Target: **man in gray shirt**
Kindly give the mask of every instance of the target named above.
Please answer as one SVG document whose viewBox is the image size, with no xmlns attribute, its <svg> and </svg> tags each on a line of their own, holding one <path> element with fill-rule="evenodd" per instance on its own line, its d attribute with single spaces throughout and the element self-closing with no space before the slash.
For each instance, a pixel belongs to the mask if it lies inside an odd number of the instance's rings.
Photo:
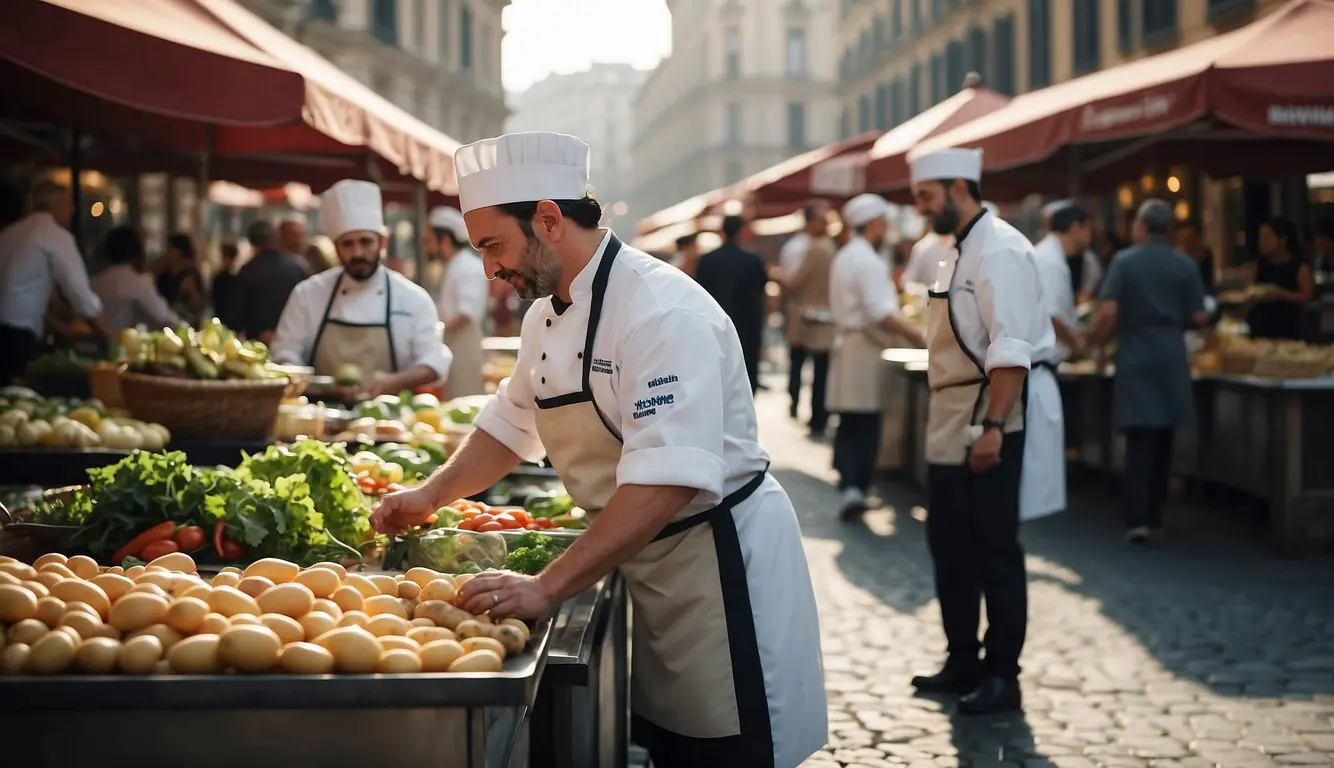
<svg viewBox="0 0 1334 768">
<path fill-rule="evenodd" d="M 224 315 L 220 318 L 228 327 L 250 339 L 269 343 L 288 298 L 295 286 L 309 276 L 308 268 L 297 258 L 276 248 L 276 233 L 273 224 L 265 219 L 251 224 L 247 231 L 247 238 L 255 254 L 240 270 L 229 290 Z"/>
<path fill-rule="evenodd" d="M 1125 469 L 1122 494 L 1129 542 L 1140 543 L 1162 528 L 1161 510 L 1167 495 L 1175 429 L 1194 419 L 1193 387 L 1184 331 L 1207 323 L 1202 279 L 1194 260 L 1174 249 L 1167 237 L 1172 223 L 1172 208 L 1160 199 L 1148 199 L 1140 206 L 1131 231 L 1136 244 L 1116 254 L 1101 286 L 1100 301 L 1090 333 L 1090 341 L 1100 346 L 1116 335 L 1113 417 L 1115 427 L 1125 435 Z"/>
</svg>

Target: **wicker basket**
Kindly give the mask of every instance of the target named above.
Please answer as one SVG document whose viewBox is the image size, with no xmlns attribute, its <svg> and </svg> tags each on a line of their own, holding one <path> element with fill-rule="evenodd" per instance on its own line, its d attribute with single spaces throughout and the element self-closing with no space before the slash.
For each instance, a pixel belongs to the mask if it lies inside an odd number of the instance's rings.
<svg viewBox="0 0 1334 768">
<path fill-rule="evenodd" d="M 135 373 L 125 370 L 120 375 L 121 392 L 127 406 L 135 418 L 162 424 L 176 437 L 241 438 L 262 438 L 272 435 L 280 403 L 291 384 L 287 378 L 256 380 L 205 380 L 179 379 Z"/>
<path fill-rule="evenodd" d="M 1220 372 L 1226 374 L 1243 375 L 1252 373 L 1257 363 L 1257 358 L 1255 353 L 1224 349 L 1219 351 L 1218 356 Z"/>
<path fill-rule="evenodd" d="M 117 364 L 99 363 L 91 367 L 89 371 L 89 388 L 92 397 L 98 399 L 109 409 L 118 409 L 124 407 L 124 401 L 120 389 L 120 376 L 121 366 Z"/>
<path fill-rule="evenodd" d="M 270 364 L 269 368 L 288 377 L 289 384 L 285 394 L 285 398 L 297 398 L 304 394 L 308 388 L 314 371 L 314 367 L 290 365 Z"/>
<path fill-rule="evenodd" d="M 1316 378 L 1324 376 L 1326 372 L 1326 365 L 1323 360 L 1309 361 L 1299 361 L 1261 358 L 1255 364 L 1253 373 L 1257 376 L 1269 378 L 1293 379 Z"/>
</svg>

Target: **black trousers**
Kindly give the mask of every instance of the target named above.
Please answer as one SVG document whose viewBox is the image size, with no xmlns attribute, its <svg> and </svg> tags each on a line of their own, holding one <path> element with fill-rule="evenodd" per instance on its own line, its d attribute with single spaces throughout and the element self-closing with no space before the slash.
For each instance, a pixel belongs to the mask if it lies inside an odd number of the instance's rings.
<svg viewBox="0 0 1334 768">
<path fill-rule="evenodd" d="M 825 350 L 809 350 L 803 347 L 789 347 L 789 380 L 788 389 L 791 400 L 791 409 L 794 413 L 798 410 L 802 388 L 805 363 L 808 359 L 812 362 L 813 372 L 810 400 L 810 428 L 816 432 L 822 432 L 827 426 L 828 413 L 826 407 L 826 397 L 829 361 L 829 352 Z"/>
<path fill-rule="evenodd" d="M 22 375 L 28 363 L 36 356 L 38 345 L 38 337 L 29 330 L 0 324 L 0 386 L 8 386 Z"/>
<path fill-rule="evenodd" d="M 1125 470 L 1122 482 L 1122 499 L 1127 529 L 1139 527 L 1158 528 L 1162 526 L 1162 509 L 1167 497 L 1171 468 L 1175 430 L 1171 427 L 1158 428 L 1128 428 L 1123 430 L 1125 437 Z"/>
<path fill-rule="evenodd" d="M 982 666 L 987 673 L 1010 679 L 1016 678 L 1027 626 L 1027 581 L 1023 550 L 1019 540 L 1019 503 L 1024 441 L 1022 431 L 1005 435 L 999 466 L 985 473 L 975 473 L 966 465 L 931 465 L 927 468 L 930 499 L 926 528 L 928 543 L 933 560 L 935 585 L 948 646 L 948 667 L 970 671 L 979 668 L 979 650 L 986 649 Z M 980 603 L 984 597 L 988 626 L 985 637 L 979 645 Z"/>
<path fill-rule="evenodd" d="M 838 489 L 857 488 L 864 493 L 869 490 L 873 480 L 876 462 L 880 450 L 883 416 L 880 412 L 839 413 L 839 424 L 835 433 L 833 448 L 833 466 L 840 476 Z"/>
</svg>

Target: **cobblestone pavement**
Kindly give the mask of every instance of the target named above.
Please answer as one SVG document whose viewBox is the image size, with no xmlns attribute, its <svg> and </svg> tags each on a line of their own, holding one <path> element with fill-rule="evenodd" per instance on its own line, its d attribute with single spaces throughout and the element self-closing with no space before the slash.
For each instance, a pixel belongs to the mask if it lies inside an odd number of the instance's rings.
<svg viewBox="0 0 1334 768">
<path fill-rule="evenodd" d="M 1334 558 L 1283 561 L 1265 550 L 1262 523 L 1240 512 L 1173 505 L 1168 512 L 1168 539 L 1147 550 L 1125 547 L 1108 492 L 1074 491 L 1069 511 L 1024 527 L 1030 582 L 1030 629 L 1023 659 L 1024 715 L 954 718 L 950 699 L 915 698 L 908 681 L 914 672 L 935 670 L 944 646 L 931 581 L 920 494 L 902 485 L 881 488 L 887 506 L 856 525 L 838 522 L 827 445 L 809 442 L 788 415 L 785 390 L 775 376 L 757 401 L 763 439 L 774 459 L 773 471 L 792 495 L 802 522 L 821 613 L 831 733 L 829 744 L 807 766 L 998 766 L 1242 768 L 1289 765 L 1334 766 Z"/>
</svg>

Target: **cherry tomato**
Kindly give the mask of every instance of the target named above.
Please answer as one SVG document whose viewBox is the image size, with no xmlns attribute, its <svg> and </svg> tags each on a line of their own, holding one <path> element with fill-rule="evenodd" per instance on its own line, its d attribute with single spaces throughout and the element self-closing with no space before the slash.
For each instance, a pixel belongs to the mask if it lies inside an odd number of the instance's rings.
<svg viewBox="0 0 1334 768">
<path fill-rule="evenodd" d="M 233 540 L 224 540 L 222 547 L 222 559 L 229 561 L 239 561 L 244 557 L 246 551 L 245 547 L 241 542 Z"/>
<path fill-rule="evenodd" d="M 199 526 L 186 526 L 177 531 L 175 538 L 175 543 L 179 546 L 179 551 L 188 552 L 196 550 L 204 546 L 207 538 L 206 534 L 203 528 Z"/>
<path fill-rule="evenodd" d="M 494 521 L 500 523 L 504 529 L 508 529 L 516 527 L 517 521 L 507 513 L 500 513 L 493 516 Z"/>
<path fill-rule="evenodd" d="M 488 513 L 483 512 L 476 515 L 473 519 L 478 526 L 494 521 L 494 516 Z"/>
<path fill-rule="evenodd" d="M 474 531 L 477 524 L 475 520 L 470 518 L 460 521 L 455 527 L 460 530 Z"/>
<path fill-rule="evenodd" d="M 478 525 L 476 529 L 479 532 L 486 532 L 504 530 L 504 526 L 498 521 L 493 520 L 488 522 Z"/>
<path fill-rule="evenodd" d="M 140 554 L 140 558 L 146 561 L 150 561 L 167 554 L 180 551 L 180 548 L 174 540 L 164 540 L 151 543 L 145 547 Z"/>
</svg>

